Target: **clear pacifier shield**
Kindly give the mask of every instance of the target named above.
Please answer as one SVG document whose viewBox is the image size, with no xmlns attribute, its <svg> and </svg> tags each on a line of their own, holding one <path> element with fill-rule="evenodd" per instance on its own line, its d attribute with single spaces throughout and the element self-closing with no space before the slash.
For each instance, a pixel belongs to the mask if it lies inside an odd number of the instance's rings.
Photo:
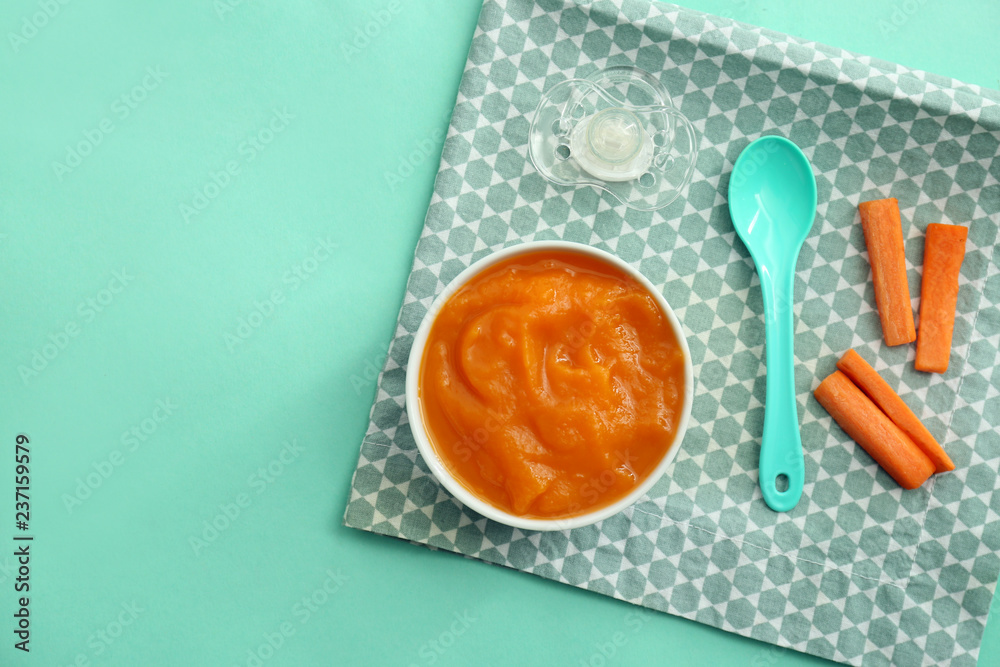
<svg viewBox="0 0 1000 667">
<path fill-rule="evenodd" d="M 532 119 L 529 137 L 529 156 L 533 164 L 545 178 L 558 185 L 568 186 L 589 185 L 605 190 L 627 206 L 641 210 L 654 210 L 666 206 L 680 195 L 691 179 L 697 154 L 697 136 L 692 125 L 670 102 L 669 96 L 661 84 L 645 71 L 630 67 L 617 67 L 599 71 L 587 79 L 570 79 L 553 86 L 544 94 Z"/>
</svg>

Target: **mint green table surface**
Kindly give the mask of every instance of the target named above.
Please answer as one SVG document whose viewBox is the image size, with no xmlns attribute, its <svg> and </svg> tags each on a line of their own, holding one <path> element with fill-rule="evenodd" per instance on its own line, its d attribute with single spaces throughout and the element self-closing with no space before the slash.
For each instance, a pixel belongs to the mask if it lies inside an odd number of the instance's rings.
<svg viewBox="0 0 1000 667">
<path fill-rule="evenodd" d="M 0 665 L 606 665 L 620 664 L 819 665 L 816 659 L 534 577 L 342 527 L 341 520 L 374 388 L 394 324 L 480 2 L 213 1 L 139 4 L 116 1 L 15 0 L 0 7 L 0 332 L 0 452 L 0 616 Z M 1000 4 L 985 1 L 849 0 L 820 4 L 780 0 L 692 0 L 688 6 L 990 87 L 1000 89 Z M 31 653 L 14 650 L 13 449 L 19 432 L 31 438 Z M 987 625 L 979 665 L 1000 665 L 1000 625 Z"/>
</svg>

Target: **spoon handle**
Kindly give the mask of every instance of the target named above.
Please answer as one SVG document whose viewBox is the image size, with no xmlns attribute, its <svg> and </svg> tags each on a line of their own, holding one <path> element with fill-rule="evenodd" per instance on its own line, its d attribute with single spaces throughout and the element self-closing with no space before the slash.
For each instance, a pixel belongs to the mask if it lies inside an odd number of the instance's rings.
<svg viewBox="0 0 1000 667">
<path fill-rule="evenodd" d="M 804 464 L 794 384 L 793 270 L 785 270 L 775 274 L 765 269 L 760 274 L 765 314 L 766 378 L 765 413 L 760 453 L 759 478 L 761 489 L 766 503 L 773 510 L 783 512 L 793 509 L 801 497 L 804 481 Z"/>
</svg>

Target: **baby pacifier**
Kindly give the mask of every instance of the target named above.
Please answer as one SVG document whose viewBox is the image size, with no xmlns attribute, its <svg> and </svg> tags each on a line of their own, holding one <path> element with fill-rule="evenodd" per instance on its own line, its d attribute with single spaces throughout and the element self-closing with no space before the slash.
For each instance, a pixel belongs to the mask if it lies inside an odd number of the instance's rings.
<svg viewBox="0 0 1000 667">
<path fill-rule="evenodd" d="M 530 126 L 528 153 L 533 165 L 549 181 L 562 186 L 590 185 L 606 191 L 624 204 L 635 209 L 649 211 L 667 206 L 681 194 L 691 180 L 697 156 L 697 137 L 691 122 L 672 105 L 669 94 L 660 82 L 646 71 L 634 67 L 620 66 L 598 71 L 584 79 L 569 79 L 554 86 L 543 95 Z"/>
</svg>

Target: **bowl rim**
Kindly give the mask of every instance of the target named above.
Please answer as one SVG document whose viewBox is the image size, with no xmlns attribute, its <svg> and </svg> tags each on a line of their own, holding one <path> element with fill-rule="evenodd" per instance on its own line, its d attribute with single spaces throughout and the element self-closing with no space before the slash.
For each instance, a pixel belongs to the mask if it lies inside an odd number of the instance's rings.
<svg viewBox="0 0 1000 667">
<path fill-rule="evenodd" d="M 409 426 L 419 453 L 438 482 L 468 508 L 491 520 L 516 528 L 541 531 L 567 530 L 593 524 L 620 512 L 636 503 L 663 475 L 678 453 L 687 429 L 693 402 L 693 365 L 684 329 L 666 299 L 640 271 L 610 252 L 586 244 L 564 241 L 532 241 L 509 246 L 479 259 L 457 275 L 434 300 L 425 314 L 412 342 L 406 369 L 405 404 Z M 666 454 L 645 480 L 617 501 L 584 514 L 571 517 L 547 519 L 522 517 L 504 511 L 475 496 L 452 475 L 437 454 L 426 431 L 420 403 L 419 388 L 420 372 L 428 336 L 437 317 L 446 302 L 475 276 L 491 266 L 515 256 L 544 251 L 566 251 L 585 255 L 605 262 L 622 271 L 640 283 L 654 299 L 667 319 L 683 351 L 685 375 L 684 387 L 685 395 L 675 436 Z"/>
</svg>

